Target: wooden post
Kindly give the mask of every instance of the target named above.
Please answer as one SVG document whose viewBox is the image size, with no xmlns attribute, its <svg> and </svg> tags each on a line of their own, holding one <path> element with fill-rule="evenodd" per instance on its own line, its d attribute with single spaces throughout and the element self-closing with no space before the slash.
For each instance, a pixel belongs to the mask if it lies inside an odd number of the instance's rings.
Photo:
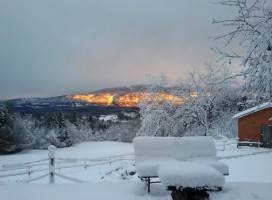
<svg viewBox="0 0 272 200">
<path fill-rule="evenodd" d="M 227 142 L 226 140 L 223 140 L 223 150 L 221 151 L 225 151 L 225 147 Z"/>
<path fill-rule="evenodd" d="M 51 144 L 48 148 L 48 152 L 49 164 L 49 183 L 55 183 L 55 161 L 56 147 L 52 145 Z"/>
<path fill-rule="evenodd" d="M 148 189 L 148 193 L 150 193 L 150 188 L 151 182 L 149 176 L 146 180 Z"/>
<path fill-rule="evenodd" d="M 28 180 L 32 179 L 31 178 L 31 170 L 30 172 L 31 167 L 28 167 Z"/>
<path fill-rule="evenodd" d="M 87 161 L 85 159 L 84 164 L 84 168 L 86 171 L 87 167 Z"/>
</svg>

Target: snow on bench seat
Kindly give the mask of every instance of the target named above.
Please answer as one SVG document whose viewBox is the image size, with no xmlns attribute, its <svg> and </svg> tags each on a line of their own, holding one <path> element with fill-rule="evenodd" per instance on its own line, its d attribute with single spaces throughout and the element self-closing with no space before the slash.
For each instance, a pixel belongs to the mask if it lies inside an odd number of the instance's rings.
<svg viewBox="0 0 272 200">
<path fill-rule="evenodd" d="M 178 162 L 176 159 L 168 157 L 160 157 L 152 158 L 154 157 L 148 158 L 146 156 L 146 160 L 144 157 L 141 161 L 142 162 L 137 163 L 136 167 L 138 174 L 139 177 L 158 177 L 158 170 L 159 166 L 164 164 L 167 163 L 174 163 Z"/>
<path fill-rule="evenodd" d="M 180 190 L 184 189 L 189 188 L 204 190 L 217 190 L 222 188 L 225 182 L 224 176 L 219 172 L 213 168 L 207 165 L 203 164 L 187 162 L 177 162 L 175 163 L 165 164 L 160 166 L 158 170 L 158 174 L 161 181 L 166 187 L 175 187 Z"/>
<path fill-rule="evenodd" d="M 217 159 L 206 157 L 205 158 L 195 157 L 196 158 L 192 158 L 185 161 L 191 162 L 203 164 L 210 166 L 218 171 L 222 174 L 225 175 L 229 175 L 229 169 L 228 165 L 227 165 L 224 163 L 218 161 Z"/>
<path fill-rule="evenodd" d="M 214 143 L 211 137 L 203 136 L 198 136 L 196 137 L 138 137 L 134 138 L 133 142 L 135 154 L 135 160 L 136 170 L 139 177 L 158 177 L 158 167 L 163 164 L 171 162 L 187 161 L 201 163 L 209 165 L 213 167 L 217 170 L 223 174 L 227 175 L 229 172 L 228 166 L 225 164 L 217 161 L 216 150 Z"/>
</svg>

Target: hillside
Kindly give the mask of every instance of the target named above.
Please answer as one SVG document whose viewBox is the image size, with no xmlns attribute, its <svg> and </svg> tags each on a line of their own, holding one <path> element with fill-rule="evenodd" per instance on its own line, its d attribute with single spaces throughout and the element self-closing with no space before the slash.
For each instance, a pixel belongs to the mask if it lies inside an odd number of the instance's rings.
<svg viewBox="0 0 272 200">
<path fill-rule="evenodd" d="M 150 98 L 150 94 L 146 92 L 146 86 L 136 85 L 138 86 L 122 87 L 112 88 L 108 88 L 101 90 L 95 91 L 85 94 L 73 94 L 61 96 L 44 98 L 31 98 L 15 99 L 6 101 L 13 111 L 18 112 L 22 112 L 28 114 L 45 114 L 55 112 L 60 109 L 65 113 L 73 111 L 83 114 L 90 114 L 94 115 L 107 114 L 119 113 L 123 111 L 129 112 L 138 110 L 138 106 L 140 101 L 146 98 Z M 183 101 L 167 92 L 164 93 L 160 93 L 158 97 L 160 99 L 165 99 L 172 100 L 176 103 L 180 103 Z"/>
<path fill-rule="evenodd" d="M 65 113 L 68 113 L 72 111 L 76 111 L 77 113 L 94 115 L 107 114 L 119 113 L 123 111 L 133 111 L 138 110 L 137 105 L 125 106 L 121 106 L 123 105 L 104 103 L 108 100 L 109 94 L 116 94 L 116 96 L 121 96 L 121 95 L 133 92 L 135 93 L 139 93 L 144 91 L 144 87 L 135 86 L 135 87 L 110 88 L 96 91 L 90 93 L 84 94 L 78 94 L 58 96 L 54 97 L 40 98 L 31 98 L 13 99 L 1 102 L 5 104 L 8 104 L 13 111 L 18 112 L 22 112 L 26 114 L 44 114 L 51 113 L 55 112 L 60 109 Z M 96 97 L 93 101 L 87 101 L 82 98 L 74 98 L 76 97 L 89 96 L 91 95 Z"/>
</svg>

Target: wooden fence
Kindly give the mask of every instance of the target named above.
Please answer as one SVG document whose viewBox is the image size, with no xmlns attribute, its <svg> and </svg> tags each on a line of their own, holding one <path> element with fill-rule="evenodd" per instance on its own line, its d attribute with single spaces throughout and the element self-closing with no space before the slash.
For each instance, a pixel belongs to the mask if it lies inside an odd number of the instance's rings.
<svg viewBox="0 0 272 200">
<path fill-rule="evenodd" d="M 32 162 L 12 164 L 8 164 L 0 165 L 0 178 L 15 176 L 24 175 L 28 175 L 28 180 L 24 182 L 29 182 L 38 180 L 48 176 L 49 178 L 49 183 L 55 183 L 55 176 L 69 180 L 75 182 L 83 182 L 77 179 L 65 176 L 62 174 L 60 174 L 60 170 L 63 169 L 83 167 L 81 168 L 86 169 L 89 167 L 92 167 L 102 165 L 110 165 L 114 163 L 126 160 L 134 160 L 134 154 L 126 154 L 110 156 L 97 158 L 83 158 L 85 159 L 77 158 L 61 158 L 56 157 L 56 152 L 55 154 L 56 148 L 51 145 L 48 149 L 48 159 L 39 160 Z M 31 179 L 31 175 L 35 172 L 40 172 L 42 171 L 46 172 L 46 174 Z"/>
<path fill-rule="evenodd" d="M 215 145 L 217 150 L 225 151 L 226 149 L 226 147 L 230 146 L 234 146 L 238 147 L 239 138 L 227 138 L 229 139 L 217 140 L 215 141 Z"/>
</svg>

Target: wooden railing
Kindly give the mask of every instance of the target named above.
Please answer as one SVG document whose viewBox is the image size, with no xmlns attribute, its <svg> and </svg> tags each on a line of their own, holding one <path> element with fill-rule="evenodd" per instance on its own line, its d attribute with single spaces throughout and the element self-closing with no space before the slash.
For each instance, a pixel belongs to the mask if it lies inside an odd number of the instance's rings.
<svg viewBox="0 0 272 200">
<path fill-rule="evenodd" d="M 215 145 L 217 150 L 225 151 L 226 149 L 226 147 L 230 146 L 234 146 L 238 147 L 239 138 L 230 138 L 226 139 L 220 140 L 215 140 Z"/>
</svg>

